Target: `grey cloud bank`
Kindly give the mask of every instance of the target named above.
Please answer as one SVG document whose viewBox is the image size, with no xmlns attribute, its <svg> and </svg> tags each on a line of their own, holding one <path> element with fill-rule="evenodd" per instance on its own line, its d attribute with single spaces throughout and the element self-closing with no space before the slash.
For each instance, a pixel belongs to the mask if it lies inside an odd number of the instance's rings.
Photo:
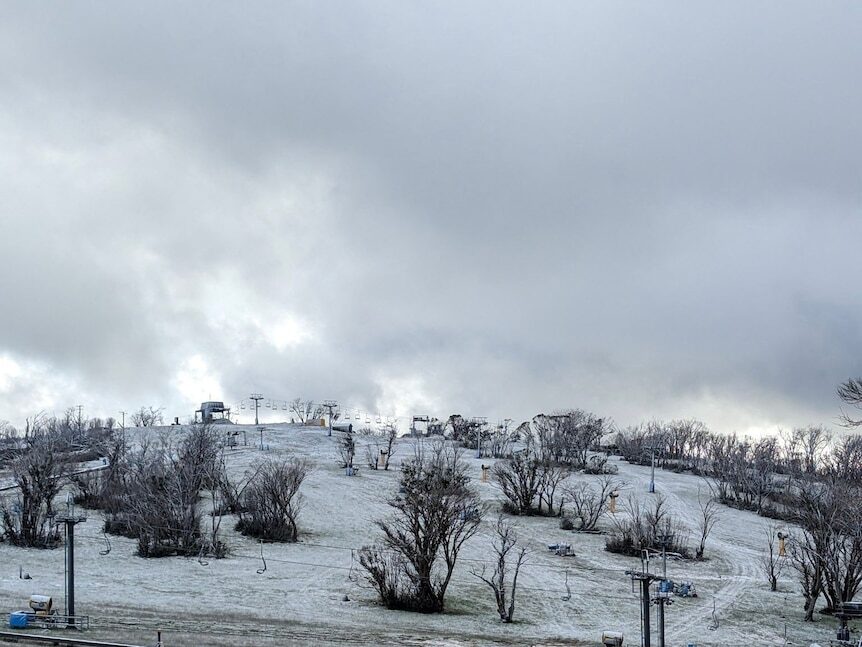
<svg viewBox="0 0 862 647">
<path fill-rule="evenodd" d="M 620 3 L 378 3 L 145 4 L 7 4 L 0 22 L 0 302 L 0 416 L 18 423 L 39 408 L 60 410 L 83 400 L 94 412 L 161 403 L 175 416 L 211 394 L 233 402 L 253 389 L 277 396 L 335 397 L 372 411 L 524 417 L 555 407 L 584 406 L 625 424 L 656 416 L 699 416 L 716 429 L 743 430 L 835 420 L 837 383 L 862 371 L 862 301 L 853 287 L 862 232 L 862 90 L 856 80 L 862 59 L 862 9 L 854 3 L 669 3 L 659 7 Z"/>
</svg>

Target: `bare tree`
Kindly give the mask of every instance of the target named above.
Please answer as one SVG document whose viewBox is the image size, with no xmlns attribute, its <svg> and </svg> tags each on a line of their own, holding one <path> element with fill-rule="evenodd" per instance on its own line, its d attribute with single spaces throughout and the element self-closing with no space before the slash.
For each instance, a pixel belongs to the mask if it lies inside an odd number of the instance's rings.
<svg viewBox="0 0 862 647">
<path fill-rule="evenodd" d="M 369 427 L 362 429 L 359 433 L 369 438 L 369 442 L 365 443 L 366 459 L 369 468 L 376 470 L 381 467 L 385 470 L 388 470 L 391 459 L 396 449 L 396 442 L 398 435 L 398 430 L 396 425 L 389 423 L 385 423 L 379 430 L 375 430 Z"/>
<path fill-rule="evenodd" d="M 514 565 L 511 576 L 511 583 L 508 582 L 509 571 L 512 567 L 512 559 L 510 555 L 517 545 L 517 537 L 509 524 L 505 522 L 502 516 L 498 516 L 495 528 L 495 539 L 493 543 L 493 550 L 496 556 L 493 573 L 486 577 L 486 567 L 484 563 L 480 569 L 475 567 L 471 568 L 471 574 L 478 578 L 489 586 L 493 590 L 498 613 L 502 622 L 511 623 L 513 618 L 518 577 L 520 569 L 527 555 L 527 549 L 521 546 L 514 557 Z"/>
<path fill-rule="evenodd" d="M 286 542 L 296 542 L 298 535 L 298 517 L 303 505 L 303 498 L 299 490 L 310 469 L 310 465 L 304 460 L 293 458 L 282 460 L 268 459 L 259 464 L 255 475 L 244 491 L 243 498 L 243 508 L 235 528 L 243 534 L 266 540 Z"/>
<path fill-rule="evenodd" d="M 777 591 L 778 583 L 780 577 L 786 563 L 786 559 L 780 554 L 780 532 L 778 526 L 773 524 L 767 527 L 765 532 L 767 541 L 767 552 L 762 559 L 761 565 L 771 591 Z"/>
<path fill-rule="evenodd" d="M 17 429 L 6 420 L 0 420 L 0 439 L 6 440 L 11 439 L 17 436 Z"/>
<path fill-rule="evenodd" d="M 137 427 L 149 427 L 163 424 L 163 415 L 164 407 L 155 408 L 151 406 L 147 407 L 142 406 L 138 411 L 132 413 L 131 418 L 132 424 Z"/>
<path fill-rule="evenodd" d="M 225 548 L 213 540 L 212 546 L 204 539 L 201 528 L 202 513 L 200 503 L 202 490 L 217 490 L 219 456 L 218 435 L 210 424 L 193 425 L 187 434 L 175 445 L 167 434 L 160 437 L 159 445 L 152 447 L 145 445 L 136 455 L 129 457 L 129 469 L 122 513 L 115 516 L 125 521 L 130 534 L 138 539 L 138 554 L 143 557 L 155 557 L 200 554 L 202 550 L 212 549 L 214 556 L 223 556 Z"/>
<path fill-rule="evenodd" d="M 87 508 L 109 510 L 117 496 L 121 494 L 123 486 L 123 480 L 128 468 L 125 458 L 126 454 L 126 445 L 124 436 L 113 430 L 109 430 L 108 434 L 95 448 L 99 455 L 106 459 L 107 466 L 103 470 L 86 472 L 70 475 L 70 481 L 77 488 L 76 503 Z"/>
<path fill-rule="evenodd" d="M 823 590 L 823 560 L 816 548 L 819 541 L 809 532 L 803 529 L 790 545 L 790 557 L 793 568 L 797 571 L 804 601 L 804 620 L 808 622 L 812 621 L 817 602 Z"/>
<path fill-rule="evenodd" d="M 858 409 L 862 409 L 862 378 L 852 378 L 839 385 L 837 392 L 842 401 Z M 862 426 L 862 419 L 854 418 L 842 410 L 841 417 L 845 426 L 850 427 L 855 427 Z"/>
<path fill-rule="evenodd" d="M 697 528 L 700 538 L 698 546 L 695 556 L 696 560 L 703 560 L 706 541 L 714 526 L 719 519 L 721 514 L 718 501 L 714 497 L 710 496 L 704 500 L 699 490 L 698 497 L 699 514 L 697 524 Z"/>
<path fill-rule="evenodd" d="M 28 447 L 10 465 L 13 478 L 18 490 L 18 498 L 14 502 L 5 499 L 0 502 L 0 518 L 3 528 L 3 535 L 10 543 L 20 546 L 46 548 L 55 546 L 59 540 L 59 536 L 50 521 L 53 514 L 53 502 L 63 485 L 67 469 L 57 449 L 57 436 L 50 432 L 40 431 L 29 436 Z"/>
<path fill-rule="evenodd" d="M 354 438 L 352 433 L 348 432 L 340 432 L 336 446 L 340 466 L 343 468 L 353 467 L 353 462 L 355 455 L 356 447 Z"/>
<path fill-rule="evenodd" d="M 799 487 L 794 506 L 795 515 L 794 520 L 800 527 L 791 540 L 791 562 L 798 574 L 805 598 L 806 620 L 811 620 L 820 593 L 826 597 L 828 609 L 836 610 L 842 603 L 852 600 L 862 584 L 862 534 L 857 521 L 862 512 L 859 486 L 834 475 L 816 482 L 807 482 L 804 487 Z"/>
<path fill-rule="evenodd" d="M 504 461 L 498 461 L 493 468 L 493 472 L 502 492 L 507 500 L 504 506 L 510 512 L 517 514 L 534 514 L 534 503 L 542 488 L 543 472 L 541 463 L 528 449 L 514 453 L 511 459 Z"/>
<path fill-rule="evenodd" d="M 548 415 L 540 414 L 534 417 L 527 438 L 529 443 L 534 445 L 535 452 L 540 460 L 555 463 L 563 463 L 575 468 L 581 469 L 587 465 L 588 451 L 597 447 L 607 428 L 606 421 L 580 409 L 574 409 Z"/>
<path fill-rule="evenodd" d="M 257 464 L 250 469 L 245 471 L 241 478 L 235 479 L 230 477 L 222 461 L 222 467 L 218 474 L 218 479 L 216 486 L 219 491 L 218 496 L 221 514 L 238 514 L 244 510 L 244 494 L 247 487 L 255 478 L 261 467 L 261 463 Z"/>
<path fill-rule="evenodd" d="M 666 507 L 666 500 L 660 495 L 656 495 L 651 506 L 644 505 L 641 501 L 633 497 L 628 497 L 623 512 L 612 518 L 612 528 L 606 539 L 606 551 L 639 556 L 644 549 L 658 550 L 664 547 L 670 552 L 675 552 L 685 556 L 689 554 L 687 530 L 680 522 L 674 519 Z"/>
<path fill-rule="evenodd" d="M 842 438 L 832 448 L 826 471 L 831 475 L 852 483 L 862 483 L 862 436 L 848 434 Z"/>
<path fill-rule="evenodd" d="M 510 427 L 510 420 L 507 419 L 489 431 L 488 438 L 486 445 L 488 454 L 495 458 L 506 458 L 510 456 L 512 445 L 519 439 L 520 435 L 519 431 Z"/>
<path fill-rule="evenodd" d="M 431 450 L 419 450 L 413 460 L 402 464 L 401 493 L 389 500 L 394 516 L 375 522 L 383 534 L 380 546 L 366 546 L 359 552 L 359 560 L 369 582 L 377 590 L 382 602 L 389 608 L 426 612 L 443 612 L 445 595 L 463 544 L 477 532 L 481 519 L 480 500 L 470 487 L 465 467 L 458 452 L 442 443 L 435 443 Z"/>
<path fill-rule="evenodd" d="M 569 468 L 564 465 L 556 465 L 545 462 L 541 467 L 541 476 L 539 494 L 539 511 L 541 511 L 542 503 L 547 507 L 547 516 L 554 516 L 562 513 L 562 503 L 558 508 L 556 514 L 554 508 L 555 494 L 559 486 L 568 478 L 571 473 Z"/>
<path fill-rule="evenodd" d="M 296 398 L 289 403 L 290 411 L 296 415 L 300 423 L 304 425 L 313 420 L 321 418 L 324 414 L 325 408 L 322 404 L 318 404 L 310 400 L 304 400 L 300 398 Z"/>
<path fill-rule="evenodd" d="M 573 528 L 578 531 L 591 531 L 595 529 L 601 517 L 608 508 L 608 501 L 611 494 L 622 487 L 622 483 L 607 475 L 586 482 L 579 482 L 564 489 L 565 502 L 571 505 L 572 513 Z"/>
</svg>

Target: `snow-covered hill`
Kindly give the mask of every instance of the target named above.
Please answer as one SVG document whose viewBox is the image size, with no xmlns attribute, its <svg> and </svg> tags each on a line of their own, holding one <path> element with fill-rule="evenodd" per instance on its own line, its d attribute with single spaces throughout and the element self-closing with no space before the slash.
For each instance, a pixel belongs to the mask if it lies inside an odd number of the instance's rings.
<svg viewBox="0 0 862 647">
<path fill-rule="evenodd" d="M 227 518 L 221 527 L 231 551 L 228 558 L 201 564 L 197 559 L 175 558 L 145 560 L 134 556 L 135 541 L 111 536 L 109 554 L 98 513 L 76 529 L 77 612 L 91 615 L 92 635 L 153 644 L 157 627 L 164 631 L 165 645 L 286 645 L 331 644 L 376 645 L 597 644 L 602 630 L 623 630 L 628 645 L 639 645 L 639 599 L 625 570 L 641 568 L 639 560 L 608 554 L 602 536 L 560 531 L 557 519 L 513 518 L 521 541 L 532 550 L 521 576 L 514 625 L 502 625 L 497 619 L 490 590 L 469 573 L 469 568 L 488 558 L 493 523 L 501 496 L 493 483 L 480 483 L 481 461 L 464 452 L 479 491 L 490 507 L 481 532 L 466 545 L 447 596 L 447 614 L 427 615 L 390 611 L 377 605 L 373 591 L 363 585 L 354 557 L 356 550 L 377 536 L 372 520 L 388 513 L 385 498 L 397 490 L 398 463 L 412 455 L 414 439 L 400 439 L 390 472 L 361 469 L 358 477 L 347 477 L 336 463 L 335 437 L 327 437 L 325 429 L 285 425 L 267 425 L 264 453 L 256 446 L 260 439 L 253 427 L 246 427 L 249 445 L 229 451 L 229 468 L 238 475 L 264 455 L 304 455 L 316 466 L 301 489 L 307 503 L 300 517 L 300 543 L 264 546 L 265 572 L 258 543 L 235 532 Z M 706 545 L 707 562 L 668 561 L 669 578 L 695 581 L 700 598 L 676 600 L 667 610 L 668 645 L 784 645 L 784 636 L 799 646 L 834 636 L 835 621 L 821 617 L 815 625 L 802 623 L 802 602 L 788 568 L 780 592 L 770 593 L 760 569 L 768 521 L 750 513 L 722 508 L 722 516 Z M 0 606 L 5 612 L 23 608 L 30 593 L 50 594 L 62 604 L 64 563 L 63 551 L 24 550 L 0 543 Z M 657 490 L 666 496 L 671 509 L 694 529 L 700 480 L 694 476 L 657 472 Z M 649 469 L 613 460 L 631 492 L 648 499 Z M 547 543 L 571 542 L 577 557 L 558 557 L 547 550 Z M 19 580 L 19 564 L 33 579 Z M 566 600 L 566 572 L 572 597 Z M 573 479 L 595 478 L 578 474 Z M 357 465 L 365 454 L 360 448 Z"/>
</svg>

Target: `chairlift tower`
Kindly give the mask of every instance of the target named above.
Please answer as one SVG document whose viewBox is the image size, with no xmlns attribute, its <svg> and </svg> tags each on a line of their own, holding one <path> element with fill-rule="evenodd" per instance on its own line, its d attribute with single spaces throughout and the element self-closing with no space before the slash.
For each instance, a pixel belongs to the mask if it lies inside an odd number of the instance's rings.
<svg viewBox="0 0 862 647">
<path fill-rule="evenodd" d="M 648 571 L 648 562 L 647 560 L 642 571 L 626 571 L 626 574 L 630 576 L 633 582 L 638 581 L 641 586 L 642 624 L 641 628 L 642 632 L 642 647 L 651 647 L 651 639 L 650 632 L 651 628 L 650 621 L 650 585 L 652 581 L 659 578 Z"/>
<path fill-rule="evenodd" d="M 337 401 L 329 399 L 330 400 L 325 400 L 321 405 L 328 410 L 328 436 L 332 436 L 332 431 L 333 413 L 334 409 L 338 407 Z"/>
<path fill-rule="evenodd" d="M 259 407 L 259 403 L 263 398 L 262 394 L 258 393 L 252 393 L 249 398 L 254 401 L 255 405 L 255 425 L 259 425 L 258 413 Z"/>
<path fill-rule="evenodd" d="M 659 642 L 659 647 L 665 647 L 665 605 L 673 604 L 671 598 L 672 593 L 660 585 L 655 602 L 658 606 Z M 663 577 L 662 582 L 667 582 L 667 545 L 672 539 L 672 535 L 668 534 L 663 534 L 659 536 L 659 541 L 662 548 L 663 572 Z"/>
<path fill-rule="evenodd" d="M 650 443 L 645 449 L 650 452 L 651 458 L 651 469 L 649 486 L 648 493 L 655 493 L 655 468 L 656 454 L 661 450 L 656 443 Z"/>
<path fill-rule="evenodd" d="M 477 445 L 476 458 L 479 459 L 481 458 L 481 450 L 482 432 L 484 428 L 487 421 L 487 417 L 475 417 L 471 419 L 471 423 L 475 426 L 477 438 Z"/>
<path fill-rule="evenodd" d="M 70 626 L 75 626 L 74 555 L 74 531 L 75 525 L 87 521 L 86 513 L 76 511 L 71 494 L 67 498 L 65 511 L 57 513 L 54 518 L 54 524 L 65 524 L 65 549 L 66 571 L 65 591 L 66 601 L 66 613 Z"/>
</svg>

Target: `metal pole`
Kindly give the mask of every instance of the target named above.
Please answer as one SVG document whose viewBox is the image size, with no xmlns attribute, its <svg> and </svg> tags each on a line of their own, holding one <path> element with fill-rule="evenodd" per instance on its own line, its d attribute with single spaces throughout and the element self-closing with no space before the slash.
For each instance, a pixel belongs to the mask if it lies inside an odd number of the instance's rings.
<svg viewBox="0 0 862 647">
<path fill-rule="evenodd" d="M 328 436 L 331 437 L 332 435 L 332 426 L 334 410 L 338 405 L 336 400 L 325 400 L 322 406 L 328 410 Z"/>
<path fill-rule="evenodd" d="M 74 573 L 74 528 L 75 524 L 74 520 L 66 520 L 66 551 L 68 567 L 67 584 L 67 597 L 68 615 L 74 617 L 75 613 Z"/>
<path fill-rule="evenodd" d="M 643 625 L 643 647 L 650 647 L 651 643 L 650 638 L 650 598 L 649 591 L 650 581 L 648 577 L 644 577 L 641 581 L 642 591 L 642 603 Z"/>
<path fill-rule="evenodd" d="M 662 546 L 663 568 L 663 578 L 666 579 L 667 572 L 666 551 L 666 547 L 669 537 L 665 535 L 662 538 Z"/>
<path fill-rule="evenodd" d="M 653 447 L 651 457 L 651 477 L 649 487 L 649 493 L 655 493 L 655 450 Z"/>
<path fill-rule="evenodd" d="M 255 403 L 255 426 L 259 425 L 258 411 L 259 409 L 259 401 L 263 398 L 262 394 L 258 393 L 251 393 L 250 397 Z"/>
<path fill-rule="evenodd" d="M 659 598 L 658 618 L 659 630 L 659 647 L 665 647 L 665 598 Z"/>
</svg>

